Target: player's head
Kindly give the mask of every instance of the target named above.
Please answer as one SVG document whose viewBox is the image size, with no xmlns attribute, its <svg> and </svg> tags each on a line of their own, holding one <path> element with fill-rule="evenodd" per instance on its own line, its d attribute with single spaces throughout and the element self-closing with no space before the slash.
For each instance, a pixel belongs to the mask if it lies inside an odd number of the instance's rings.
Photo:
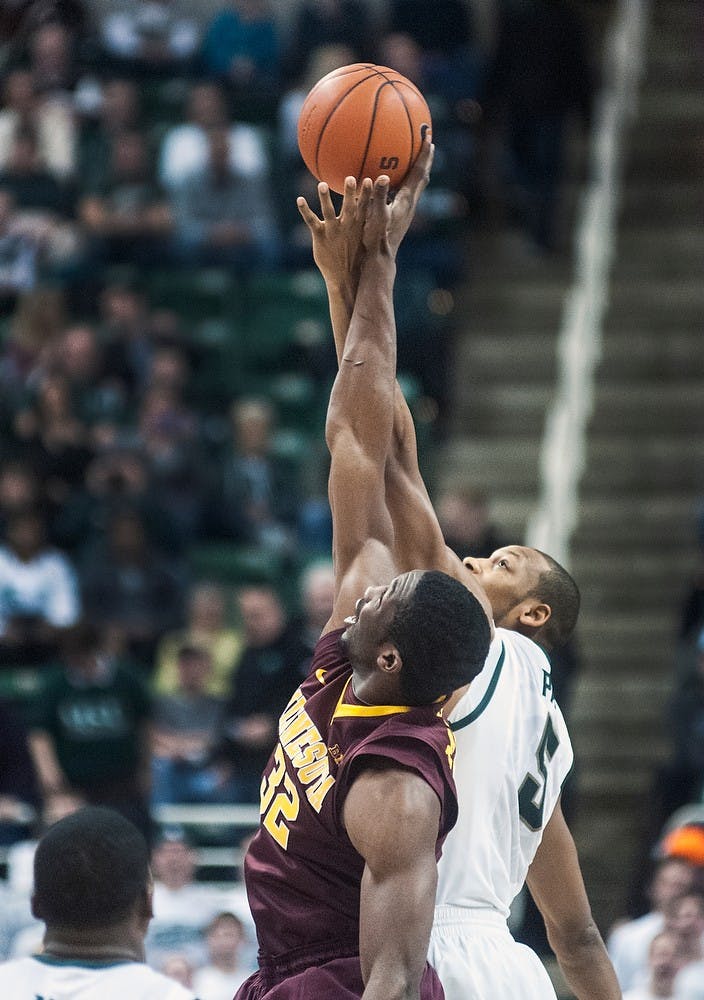
<svg viewBox="0 0 704 1000">
<path fill-rule="evenodd" d="M 32 908 L 33 915 L 47 924 L 47 930 L 97 932 L 130 922 L 138 926 L 144 935 L 151 915 L 151 883 L 148 848 L 144 837 L 133 824 L 116 812 L 102 807 L 85 807 L 58 821 L 41 838 L 34 858 L 34 885 Z"/>
<path fill-rule="evenodd" d="M 356 604 L 356 614 L 347 620 L 348 627 L 343 635 L 343 643 L 353 665 L 375 681 L 367 692 L 391 693 L 408 705 L 428 704 L 466 684 L 481 670 L 488 651 L 491 630 L 486 615 L 476 598 L 460 583 L 444 573 L 414 571 L 397 576 L 389 585 L 369 588 Z"/>
<path fill-rule="evenodd" d="M 481 584 L 491 604 L 495 623 L 499 626 L 519 631 L 549 649 L 562 645 L 570 636 L 576 623 L 580 602 L 579 589 L 569 573 L 551 557 L 536 549 L 518 545 L 499 548 L 488 558 L 466 557 L 462 562 Z"/>
</svg>

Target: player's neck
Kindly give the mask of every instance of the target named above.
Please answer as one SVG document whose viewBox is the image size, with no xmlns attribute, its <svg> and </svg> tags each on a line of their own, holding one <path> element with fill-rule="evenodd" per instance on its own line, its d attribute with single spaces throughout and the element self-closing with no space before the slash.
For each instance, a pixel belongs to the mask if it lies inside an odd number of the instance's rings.
<svg viewBox="0 0 704 1000">
<path fill-rule="evenodd" d="M 128 961 L 143 962 L 145 958 L 143 936 L 135 927 L 121 925 L 116 927 L 85 930 L 77 929 L 47 929 L 44 938 L 43 953 L 53 958 L 97 961 Z"/>
</svg>

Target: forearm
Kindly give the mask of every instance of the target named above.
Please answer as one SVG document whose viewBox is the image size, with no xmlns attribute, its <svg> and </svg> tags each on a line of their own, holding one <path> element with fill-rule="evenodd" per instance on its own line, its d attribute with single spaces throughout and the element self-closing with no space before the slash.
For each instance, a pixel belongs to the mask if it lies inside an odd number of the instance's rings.
<svg viewBox="0 0 704 1000">
<path fill-rule="evenodd" d="M 61 790 L 68 784 L 59 763 L 49 736 L 44 731 L 33 731 L 29 736 L 29 745 L 30 751 L 38 777 L 42 793 L 46 794 Z"/>
<path fill-rule="evenodd" d="M 600 934 L 592 921 L 581 933 L 570 938 L 561 933 L 548 930 L 548 938 L 567 982 L 578 1000 L 620 1000 L 622 994 L 612 965 Z"/>
<path fill-rule="evenodd" d="M 326 431 L 326 438 L 332 454 L 341 431 L 346 447 L 353 441 L 365 456 L 376 465 L 384 465 L 390 452 L 393 422 L 396 357 L 396 343 L 392 296 L 395 266 L 391 258 L 375 255 L 363 263 L 358 291 L 337 377 L 331 394 Z"/>
<path fill-rule="evenodd" d="M 358 284 L 358 278 L 354 280 L 351 274 L 346 279 L 325 278 L 332 329 L 338 365 L 341 363 L 342 357 L 352 315 Z"/>
</svg>

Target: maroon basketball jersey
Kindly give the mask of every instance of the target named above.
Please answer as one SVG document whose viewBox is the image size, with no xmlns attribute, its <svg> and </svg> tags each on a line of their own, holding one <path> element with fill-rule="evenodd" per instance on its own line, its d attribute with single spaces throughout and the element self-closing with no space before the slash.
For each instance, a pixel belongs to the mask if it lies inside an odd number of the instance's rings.
<svg viewBox="0 0 704 1000">
<path fill-rule="evenodd" d="M 352 693 L 352 669 L 339 643 L 342 630 L 327 633 L 317 644 L 309 676 L 294 693 L 280 719 L 278 742 L 263 775 L 260 806 L 261 824 L 245 858 L 245 877 L 249 901 L 256 923 L 261 959 L 285 959 L 293 954 L 346 955 L 358 953 L 360 890 L 364 861 L 352 845 L 342 823 L 342 807 L 350 784 L 371 758 L 387 758 L 420 774 L 437 793 L 441 806 L 437 856 L 445 836 L 457 819 L 457 805 L 453 778 L 454 736 L 438 713 L 437 707 L 371 706 L 361 704 Z"/>
</svg>

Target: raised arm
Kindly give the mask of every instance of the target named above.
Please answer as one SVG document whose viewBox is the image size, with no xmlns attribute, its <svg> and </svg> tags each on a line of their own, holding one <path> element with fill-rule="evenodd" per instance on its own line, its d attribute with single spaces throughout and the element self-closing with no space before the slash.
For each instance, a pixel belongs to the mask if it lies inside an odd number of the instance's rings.
<svg viewBox="0 0 704 1000">
<path fill-rule="evenodd" d="M 386 505 L 384 472 L 393 426 L 393 402 L 396 364 L 396 342 L 392 300 L 395 265 L 386 237 L 388 177 L 377 179 L 370 202 L 366 232 L 368 250 L 361 264 L 359 286 L 339 369 L 331 392 L 326 425 L 326 439 L 331 455 L 329 494 L 333 520 L 333 555 L 335 571 L 335 598 L 333 614 L 327 629 L 338 627 L 353 610 L 356 601 L 370 585 L 389 582 L 397 573 L 392 554 L 393 527 Z"/>
<path fill-rule="evenodd" d="M 418 774 L 394 768 L 364 771 L 356 780 L 345 798 L 343 818 L 349 839 L 365 861 L 360 900 L 360 956 L 364 985 L 363 1000 L 418 1000 L 433 916 L 437 876 L 435 849 L 440 818 L 440 802 L 430 787 Z"/>
<path fill-rule="evenodd" d="M 385 469 L 386 498 L 385 505 L 393 530 L 393 557 L 398 572 L 416 569 L 439 569 L 460 580 L 479 598 L 491 618 L 491 609 L 481 588 L 463 566 L 460 559 L 447 547 L 418 465 L 416 436 L 412 415 L 396 381 L 394 388 L 392 435 L 386 439 L 389 444 Z M 365 255 L 363 239 L 364 223 L 369 197 L 369 182 L 365 180 L 358 194 L 355 178 L 347 178 L 340 215 L 336 215 L 327 185 L 319 185 L 321 217 L 313 213 L 303 198 L 298 199 L 298 208 L 312 235 L 314 258 L 326 282 L 338 364 L 344 355 Z M 421 154 L 407 180 L 397 193 L 388 213 L 387 232 L 388 249 L 393 259 L 410 226 L 420 197 L 428 182 L 434 148 L 426 138 Z"/>
<path fill-rule="evenodd" d="M 612 965 L 600 934 L 593 920 L 579 864 L 576 848 L 559 803 L 545 828 L 541 843 L 529 871 L 527 884 L 545 922 L 548 939 L 568 983 L 578 1000 L 620 1000 L 622 994 Z"/>
</svg>

